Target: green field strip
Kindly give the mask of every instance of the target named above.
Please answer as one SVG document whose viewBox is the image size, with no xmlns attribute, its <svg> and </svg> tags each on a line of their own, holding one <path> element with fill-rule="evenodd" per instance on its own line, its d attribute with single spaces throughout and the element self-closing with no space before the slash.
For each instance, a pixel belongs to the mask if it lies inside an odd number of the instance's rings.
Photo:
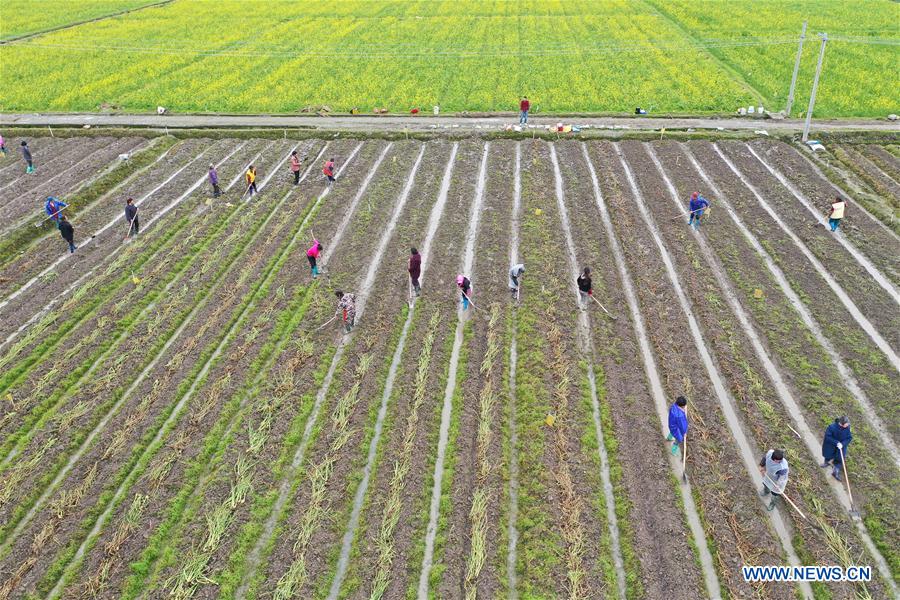
<svg viewBox="0 0 900 600">
<path fill-rule="evenodd" d="M 314 447 L 323 426 L 318 419 L 320 406 L 334 398 L 339 388 L 331 386 L 335 381 L 327 376 L 317 391 L 315 405 L 304 422 L 294 420 L 294 427 L 304 427 L 298 441 L 298 432 L 287 435 L 287 440 L 296 442 L 283 448 L 278 471 L 270 480 L 282 482 L 277 494 L 273 491 L 261 499 L 267 508 L 254 507 L 252 520 L 244 525 L 240 538 L 252 546 L 231 553 L 225 573 L 221 576 L 231 581 L 230 585 L 237 586 L 237 596 L 246 595 L 245 584 L 251 586 L 249 593 L 253 596 L 256 573 L 248 572 L 266 562 L 266 557 L 276 542 L 268 533 L 270 525 L 278 531 L 282 521 L 290 515 L 291 500 L 296 494 L 303 479 L 299 474 L 304 466 L 306 450 Z M 424 146 L 416 146 L 419 156 L 408 175 L 399 201 L 395 206 L 393 193 L 386 195 L 381 191 L 385 184 L 390 185 L 396 174 L 395 162 L 391 160 L 390 173 L 383 175 L 380 181 L 367 196 L 378 203 L 378 210 L 382 213 L 393 206 L 392 215 L 387 219 L 386 232 L 381 248 L 371 259 L 368 269 L 352 274 L 357 278 L 368 274 L 359 291 L 357 319 L 361 319 L 369 286 L 374 281 L 373 275 L 381 264 L 386 240 L 392 239 L 397 220 L 404 209 L 424 152 Z M 351 240 L 363 237 L 370 228 L 371 206 L 369 213 L 359 209 L 356 214 L 355 231 L 349 236 Z M 330 373 L 341 371 L 349 359 L 343 352 L 349 336 L 345 336 L 341 341 L 329 369 Z M 354 404 L 360 399 L 351 390 L 341 396 L 340 402 Z M 321 470 L 327 480 L 330 469 Z M 286 456 L 292 456 L 290 462 L 286 464 Z M 406 172 L 406 166 L 400 166 L 401 172 Z M 337 230 L 343 232 L 343 223 Z M 379 386 L 385 382 L 379 378 Z M 289 480 L 293 484 L 285 488 Z"/>
<path fill-rule="evenodd" d="M 283 326 L 283 334 L 276 335 L 277 352 L 268 354 L 262 367 L 258 363 L 253 371 L 258 373 L 253 385 L 264 381 L 263 376 L 266 372 L 264 365 L 271 365 L 277 355 L 292 339 L 286 334 L 299 326 L 312 297 L 305 297 L 309 287 L 302 287 L 299 296 L 296 300 L 300 305 L 284 310 L 279 318 L 283 321 L 287 317 L 287 324 Z M 239 413 L 232 414 L 224 423 L 228 423 L 215 430 L 216 434 L 212 442 L 207 443 L 208 452 L 224 453 L 229 446 L 222 441 L 229 438 L 248 411 L 244 409 L 246 402 L 259 391 L 251 386 L 241 404 Z M 279 265 L 282 265 L 289 255 L 288 250 L 292 248 L 300 238 L 300 234 L 306 231 L 305 225 L 316 213 L 321 206 L 320 201 L 309 204 L 301 215 L 303 222 L 279 257 Z M 167 529 L 179 523 L 180 513 L 176 511 L 175 515 L 168 515 L 165 528 L 159 528 L 166 531 L 166 535 L 160 538 L 155 537 L 157 544 L 160 540 L 171 541 L 172 532 Z M 142 572 L 146 572 L 146 566 L 153 563 L 161 551 L 151 545 L 149 551 L 145 551 L 145 557 L 141 560 Z M 174 503 L 179 512 L 184 510 L 184 504 L 190 497 L 195 497 L 190 489 L 186 492 L 182 492 L 183 499 Z M 210 456 L 196 466 L 205 470 L 216 464 Z M 279 206 L 285 203 L 294 191 L 288 191 L 282 199 Z M 266 277 L 270 279 L 278 273 L 280 268 L 268 272 Z M 145 585 L 142 579 L 135 584 L 140 590 Z M 208 472 L 204 479 L 204 485 L 209 476 Z M 270 343 L 265 349 L 272 351 Z M 241 396 L 239 394 L 234 397 L 234 402 Z M 327 195 L 327 190 L 319 199 Z M 224 435 L 221 427 L 226 427 Z"/>
<path fill-rule="evenodd" d="M 739 66 L 734 65 L 724 56 L 714 48 L 705 46 L 702 40 L 697 38 L 695 34 L 685 27 L 665 9 L 665 5 L 658 6 L 655 0 L 640 0 L 640 4 L 647 7 L 651 11 L 657 14 L 669 24 L 678 33 L 684 38 L 690 40 L 696 47 L 698 51 L 706 54 L 726 73 L 749 94 L 753 96 L 754 106 L 762 105 L 773 108 L 773 99 L 757 88 L 747 79 Z"/>
<path fill-rule="evenodd" d="M 830 357 L 802 320 L 798 319 L 789 299 L 779 289 L 778 282 L 764 266 L 764 257 L 735 231 L 718 225 L 705 233 L 716 243 L 716 255 L 721 261 L 730 281 L 737 287 L 742 304 L 765 333 L 768 347 L 777 358 L 781 369 L 787 370 L 798 394 L 804 419 L 811 425 L 824 427 L 830 420 L 823 415 L 849 414 L 854 424 L 854 449 L 852 458 L 854 485 L 858 492 L 865 490 L 862 497 L 866 512 L 864 523 L 875 545 L 882 553 L 896 581 L 900 559 L 896 551 L 896 536 L 887 525 L 897 520 L 897 494 L 900 472 L 885 445 L 875 442 L 879 436 L 872 431 L 870 420 L 861 414 L 841 375 L 833 369 Z M 808 506 L 818 506 L 820 495 L 811 482 L 801 488 Z M 797 457 L 809 453 L 809 449 L 791 436 L 783 442 Z M 763 414 L 771 418 L 777 418 L 769 400 L 760 398 L 757 402 Z M 891 393 L 885 388 L 881 397 L 884 402 L 890 402 Z M 750 263 L 741 255 L 757 253 L 756 260 Z M 763 289 L 763 298 L 754 298 L 755 289 Z M 792 282 L 792 286 L 800 293 L 801 287 Z"/>
<path fill-rule="evenodd" d="M 211 278 L 224 272 L 225 268 L 233 262 L 246 248 L 245 246 L 238 244 L 232 247 L 231 261 L 221 267 L 218 272 L 210 273 Z M 243 226 L 236 228 L 232 233 L 232 237 L 236 240 L 240 238 L 243 232 L 247 231 L 248 219 L 251 215 L 247 213 L 242 220 Z M 189 314 L 187 318 L 180 327 L 182 330 L 187 324 L 187 320 L 198 310 L 200 305 L 196 305 L 188 311 L 187 308 L 184 312 Z M 206 263 L 200 270 L 200 272 L 196 273 L 194 279 L 198 278 L 205 275 L 209 270 L 209 266 L 213 263 Z M 124 402 L 129 393 L 137 386 L 137 382 L 135 382 L 130 389 L 125 392 L 117 401 L 118 406 L 119 405 Z M 160 352 L 164 352 L 171 342 L 166 339 Z M 141 377 L 146 374 L 146 372 L 157 359 L 153 359 L 150 364 L 146 367 L 144 372 Z M 202 249 L 203 246 L 211 244 L 212 240 L 208 240 L 196 250 Z M 210 246 L 216 250 L 220 249 L 224 246 L 212 245 L 214 246 Z M 91 435 L 88 442 L 92 439 L 97 432 L 97 429 Z M 110 413 L 103 419 L 108 420 L 113 415 Z M 267 218 L 266 223 L 270 219 L 274 213 L 270 213 Z M 83 453 L 86 447 L 82 447 L 78 454 Z M 258 232 L 262 230 L 262 226 L 260 226 L 256 231 Z M 202 287 L 197 292 L 203 292 Z M 183 295 L 181 295 L 180 299 L 184 299 Z M 249 241 L 252 241 L 252 236 Z M 256 210 L 262 210 L 261 208 Z"/>
<path fill-rule="evenodd" d="M 23 262 L 16 266 L 18 276 L 30 277 L 0 302 L 1 309 L 20 296 L 42 278 L 53 277 L 53 273 L 68 259 L 72 259 L 72 254 L 68 253 L 59 254 L 54 250 L 22 256 Z M 78 246 L 82 248 L 82 256 L 84 251 L 84 247 L 93 242 L 97 236 L 101 236 L 101 242 L 108 237 L 103 234 L 111 229 L 120 221 L 116 218 L 107 221 L 106 216 L 99 214 L 92 214 L 84 218 L 88 221 L 92 220 L 101 222 L 90 223 L 84 228 L 94 231 L 89 237 L 81 237 Z M 187 159 L 185 163 L 163 181 L 136 199 L 135 203 L 138 207 L 152 197 L 164 187 L 180 176 L 214 146 L 210 145 L 202 149 L 198 154 Z M 191 145 L 187 144 L 178 149 L 171 158 L 176 158 L 179 152 L 187 152 L 191 150 Z M 47 263 L 37 260 L 46 258 L 50 260 L 49 265 L 41 266 Z M 110 232 L 113 241 L 118 234 Z M 178 203 L 176 200 L 170 207 Z M 33 274 L 34 270 L 38 270 L 37 274 Z M 8 266 L 7 271 L 13 267 Z M 53 260 L 53 255 L 58 256 Z"/>
<path fill-rule="evenodd" d="M 38 359 L 51 360 L 50 353 L 58 346 L 67 343 L 66 335 L 72 332 L 87 316 L 106 306 L 105 302 L 123 287 L 131 282 L 131 273 L 138 273 L 147 277 L 171 267 L 158 282 L 161 290 L 148 289 L 146 294 L 141 298 L 141 287 L 137 286 L 117 304 L 126 303 L 131 310 L 124 314 L 118 315 L 116 327 L 119 335 L 105 337 L 104 342 L 72 369 L 63 386 L 56 388 L 52 394 L 44 398 L 36 409 L 31 411 L 27 421 L 19 431 L 5 439 L 0 451 L 4 457 L 2 467 L 6 466 L 10 445 L 15 443 L 20 448 L 19 439 L 32 431 L 33 427 L 40 427 L 52 417 L 56 407 L 49 408 L 52 402 L 65 399 L 65 395 L 71 386 L 78 386 L 93 374 L 101 359 L 113 351 L 121 340 L 125 339 L 129 332 L 129 326 L 145 317 L 147 312 L 178 282 L 182 274 L 191 274 L 190 270 L 201 258 L 206 259 L 204 252 L 208 250 L 213 256 L 218 250 L 211 240 L 217 238 L 231 223 L 231 219 L 241 211 L 237 208 L 223 210 L 224 218 L 217 219 L 211 215 L 203 220 L 200 227 L 193 223 L 191 234 L 181 238 L 174 248 L 164 247 L 170 256 L 157 262 L 155 270 L 147 274 L 140 272 L 140 267 L 158 258 L 153 253 L 141 252 L 137 259 L 129 263 L 130 270 L 122 269 L 115 286 L 108 294 L 98 293 L 92 294 L 93 304 L 78 313 L 68 313 L 72 318 L 58 326 L 52 339 L 56 343 L 51 345 L 38 345 L 29 357 L 20 360 L 30 368 L 38 368 L 41 364 Z M 166 241 L 176 238 L 192 218 L 188 215 L 179 220 L 173 228 L 158 228 Z M 177 256 L 182 246 L 199 236 L 209 235 L 209 239 L 193 244 L 189 253 L 184 253 L 174 265 L 169 264 L 172 255 Z M 5 380 L 0 383 L 0 394 L 20 381 L 27 373 L 23 371 L 14 382 L 7 385 Z M 247 239 L 234 240 L 241 244 Z M 136 302 L 132 295 L 139 297 Z"/>
<path fill-rule="evenodd" d="M 236 439 L 244 422 L 259 408 L 256 401 L 265 402 L 262 393 L 273 370 L 298 341 L 294 336 L 306 319 L 311 304 L 318 304 L 324 300 L 315 296 L 321 285 L 317 281 L 297 288 L 292 302 L 275 317 L 279 325 L 271 334 L 270 339 L 255 360 L 250 372 L 255 374 L 247 383 L 238 389 L 229 402 L 233 409 L 213 430 L 217 435 L 210 436 L 204 447 L 210 447 L 209 454 L 202 454 L 191 466 L 192 476 L 179 492 L 178 498 L 172 504 L 182 510 L 172 510 L 149 544 L 140 562 L 142 572 L 147 572 L 147 579 L 133 578 L 129 584 L 130 594 L 136 590 L 155 589 L 168 584 L 159 578 L 161 573 L 185 557 L 177 548 L 183 542 L 182 531 L 190 521 L 197 519 L 205 498 L 205 491 L 221 474 L 220 464 L 229 456 L 234 444 L 243 444 Z M 322 371 L 328 367 L 323 358 L 315 372 L 323 375 L 314 377 L 317 381 L 325 377 Z M 213 547 L 204 552 L 203 566 L 211 558 Z M 326 343 L 325 356 L 332 357 L 334 349 Z"/>
<path fill-rule="evenodd" d="M 113 413 L 115 409 L 127 400 L 128 391 L 120 388 L 95 407 L 94 415 L 86 428 L 69 435 L 68 441 L 72 447 L 83 444 L 94 437 L 97 427 Z M 155 337 L 154 342 L 145 348 L 145 362 L 138 366 L 144 370 L 155 361 L 160 353 L 166 348 L 172 335 L 181 327 L 189 315 L 206 303 L 192 303 L 188 297 L 179 298 L 185 306 L 174 316 L 168 330 Z M 218 263 L 218 269 L 210 274 L 210 278 L 214 283 L 208 292 L 203 288 L 195 289 L 198 295 L 211 299 L 214 288 L 225 286 L 221 278 L 246 250 L 249 246 L 233 245 L 230 249 L 230 253 L 222 263 Z M 28 509 L 34 510 L 36 490 L 29 498 L 21 503 L 15 512 L 16 518 L 10 520 L 0 532 L 0 551 L 4 556 L 8 549 L 10 528 L 14 527 L 21 528 L 20 521 L 24 517 L 23 513 Z M 61 452 L 54 468 L 44 468 L 45 473 L 36 487 L 40 489 L 59 473 L 71 459 L 69 454 Z M 263 229 L 267 219 L 262 219 L 255 228 L 246 232 L 247 237 L 251 242 Z M 206 244 L 214 250 L 212 254 L 228 246 L 214 246 L 207 240 Z M 47 497 L 55 486 L 51 485 L 45 489 L 42 497 Z M 235 238 L 241 237 L 241 228 L 234 231 Z M 186 255 L 182 260 L 186 262 L 190 261 L 192 255 Z M 192 256 L 202 255 L 203 245 L 198 253 Z M 89 437 L 87 430 L 96 430 Z M 50 416 L 44 415 L 43 422 L 47 421 Z M 100 414 L 107 414 L 101 419 Z M 131 390 L 136 384 L 132 382 Z"/>
<path fill-rule="evenodd" d="M 159 136 L 129 159 L 72 196 L 63 199 L 70 205 L 66 212 L 72 215 L 77 214 L 81 206 L 89 207 L 99 200 L 136 178 L 164 158 L 173 147 L 180 141 L 175 138 Z M 25 226 L 4 236 L 0 241 L 0 268 L 4 268 L 22 252 L 27 251 L 36 240 L 58 233 L 47 229 L 45 225 L 39 228 Z"/>
<path fill-rule="evenodd" d="M 236 337 L 241 324 L 253 313 L 252 308 L 270 293 L 274 277 L 288 259 L 288 249 L 292 246 L 290 238 L 263 265 L 263 271 L 252 286 L 252 291 L 243 297 L 241 301 L 234 309 L 221 337 L 214 338 L 200 354 L 200 358 L 192 369 L 192 375 L 183 381 L 174 395 L 180 400 L 157 418 L 158 425 L 152 439 L 147 440 L 153 432 L 149 430 L 142 438 L 148 442 L 133 447 L 131 459 L 121 469 L 112 485 L 118 485 L 114 491 L 109 487 L 83 522 L 82 531 L 86 534 L 77 549 L 78 540 L 71 540 L 57 558 L 53 566 L 43 578 L 40 589 L 50 589 L 50 597 L 59 593 L 67 580 L 78 567 L 86 552 L 94 544 L 106 521 L 147 467 L 150 461 L 162 446 L 166 437 L 178 424 L 189 401 L 206 381 L 210 371 L 219 363 L 223 351 Z M 286 229 L 290 227 L 289 221 L 278 224 L 279 229 Z M 277 211 L 271 211 L 268 218 L 275 215 Z M 243 250 L 251 250 L 253 246 L 248 246 Z"/>
<path fill-rule="evenodd" d="M 30 37 L 122 15 L 146 8 L 164 5 L 174 0 L 93 0 L 83 5 L 75 5 L 64 0 L 40 0 L 40 13 L 32 14 L 31 10 L 34 5 L 26 0 L 7 0 L 4 4 L 4 20 L 3 31 L 0 35 L 0 42 L 6 43 L 26 37 Z"/>
</svg>

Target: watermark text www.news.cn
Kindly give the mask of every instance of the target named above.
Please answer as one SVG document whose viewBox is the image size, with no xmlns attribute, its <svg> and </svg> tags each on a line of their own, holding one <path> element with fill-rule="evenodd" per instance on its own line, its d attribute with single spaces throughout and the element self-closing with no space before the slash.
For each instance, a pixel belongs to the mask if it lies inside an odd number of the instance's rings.
<svg viewBox="0 0 900 600">
<path fill-rule="evenodd" d="M 750 582 L 867 582 L 871 580 L 871 566 L 850 566 L 845 568 L 838 566 L 769 566 L 742 566 L 742 573 L 745 581 Z"/>
</svg>

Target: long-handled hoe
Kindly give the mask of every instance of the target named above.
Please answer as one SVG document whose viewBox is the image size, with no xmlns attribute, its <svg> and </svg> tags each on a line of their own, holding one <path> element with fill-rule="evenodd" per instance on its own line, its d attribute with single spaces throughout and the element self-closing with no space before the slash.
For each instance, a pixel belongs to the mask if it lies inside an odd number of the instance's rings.
<svg viewBox="0 0 900 600">
<path fill-rule="evenodd" d="M 316 329 L 316 331 L 318 331 L 322 329 L 328 325 L 336 320 L 338 315 L 334 315 L 333 317 L 323 324 Z"/>
<path fill-rule="evenodd" d="M 616 320 L 616 317 L 615 317 L 604 307 L 602 303 L 601 303 L 592 295 L 588 296 L 595 301 L 608 316 L 614 320 Z"/>
<path fill-rule="evenodd" d="M 474 303 L 471 299 L 469 295 L 464 292 L 463 293 L 463 294 L 467 299 L 469 303 L 472 307 L 473 309 L 477 309 L 476 305 Z"/>
<path fill-rule="evenodd" d="M 850 507 L 849 511 L 850 516 L 854 519 L 860 519 L 860 515 L 857 509 L 855 508 L 851 490 L 842 448 L 838 448 L 841 455 L 841 461 L 844 474 L 844 479 L 850 501 L 851 509 Z"/>
<path fill-rule="evenodd" d="M 687 435 L 685 434 L 682 441 L 683 449 L 683 473 L 682 478 L 683 482 L 687 483 L 687 439 Z"/>
<path fill-rule="evenodd" d="M 809 520 L 806 516 L 797 506 L 787 495 L 783 490 L 778 494 L 785 499 L 789 504 L 804 520 L 813 525 L 817 527 L 816 525 Z M 773 486 L 776 490 L 778 488 L 777 484 L 770 479 L 768 475 L 764 475 L 764 479 L 768 480 Z"/>
</svg>

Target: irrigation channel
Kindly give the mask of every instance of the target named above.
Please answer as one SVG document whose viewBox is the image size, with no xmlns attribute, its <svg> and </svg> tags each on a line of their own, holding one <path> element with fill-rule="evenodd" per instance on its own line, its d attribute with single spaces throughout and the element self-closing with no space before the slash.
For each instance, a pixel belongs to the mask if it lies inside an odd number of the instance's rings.
<svg viewBox="0 0 900 600">
<path fill-rule="evenodd" d="M 900 385 L 897 231 L 854 199 L 839 232 L 828 231 L 821 211 L 838 189 L 873 195 L 856 173 L 820 169 L 797 147 L 775 140 L 639 141 L 259 139 L 104 138 L 85 142 L 81 152 L 61 152 L 31 181 L 4 168 L 0 185 L 13 194 L 0 253 L 0 597 L 303 597 L 335 599 L 347 597 L 821 597 L 897 597 L 900 451 L 896 391 Z M 871 582 L 751 583 L 743 580 L 740 565 L 873 565 Z M 51 227 L 34 227 L 27 194 L 50 194 L 59 186 L 80 198 L 72 219 L 81 241 L 70 255 Z M 853 491 L 820 466 L 823 429 L 846 414 L 854 432 L 845 463 Z M 784 448 L 791 467 L 787 495 L 797 506 L 760 498 L 759 458 L 772 447 Z M 868 145 L 845 154 L 885 189 L 900 169 L 896 148 Z M 666 443 L 668 409 L 678 394 L 688 397 L 689 453 Z M 356 294 L 355 327 L 330 326 L 338 289 Z M 713 206 L 696 232 L 685 222 L 686 200 L 699 189 Z M 123 239 L 122 198 L 134 197 L 142 219 L 140 236 Z M 595 301 L 583 307 L 575 279 L 585 266 L 593 268 Z M 421 256 L 421 296 L 414 294 L 405 268 L 413 245 Z M 303 252 L 313 237 L 325 244 L 314 279 Z M 455 282 L 458 273 L 472 279 L 472 304 L 464 312 Z M 249 164 L 260 167 L 259 194 L 247 198 L 243 178 Z M 212 199 L 206 171 L 211 163 L 219 169 L 223 195 Z M 518 290 L 509 294 L 508 270 L 521 261 L 527 266 Z M 34 156 L 62 147 L 60 139 L 35 138 Z M 318 173 L 331 156 L 339 158 L 334 184 Z M 288 162 L 295 149 L 306 160 L 296 184 Z"/>
</svg>

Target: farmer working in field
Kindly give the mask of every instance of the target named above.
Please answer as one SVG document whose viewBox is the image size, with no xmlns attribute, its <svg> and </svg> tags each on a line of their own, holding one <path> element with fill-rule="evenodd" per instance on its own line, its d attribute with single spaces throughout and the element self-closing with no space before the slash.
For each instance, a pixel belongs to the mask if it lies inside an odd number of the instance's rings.
<svg viewBox="0 0 900 600">
<path fill-rule="evenodd" d="M 704 212 L 709 206 L 709 202 L 698 193 L 700 192 L 693 192 L 691 196 L 689 208 L 690 212 L 689 225 L 692 225 L 695 230 L 699 230 L 701 218 Z"/>
<path fill-rule="evenodd" d="M 760 493 L 763 497 L 767 496 L 771 493 L 773 497 L 767 508 L 768 512 L 775 508 L 777 498 L 784 492 L 788 480 L 789 468 L 787 460 L 784 457 L 783 451 L 779 449 L 770 449 L 762 458 L 759 464 L 760 471 L 763 476 L 763 487 Z"/>
<path fill-rule="evenodd" d="M 318 276 L 319 272 L 317 265 L 317 260 L 323 248 L 322 244 L 316 239 L 314 239 L 311 247 L 307 250 L 306 255 L 310 265 L 312 278 L 314 279 Z"/>
<path fill-rule="evenodd" d="M 840 197 L 836 197 L 830 208 L 828 215 L 830 228 L 833 233 L 837 231 L 844 216 L 846 204 Z"/>
<path fill-rule="evenodd" d="M 335 180 L 335 162 L 334 158 L 329 158 L 325 163 L 323 169 L 323 173 L 327 179 L 329 188 Z"/>
<path fill-rule="evenodd" d="M 520 101 L 520 124 L 527 124 L 528 118 L 528 114 L 530 110 L 530 102 L 527 97 L 528 96 L 523 96 Z"/>
<path fill-rule="evenodd" d="M 74 243 L 74 229 L 70 222 L 67 219 L 65 215 L 62 214 L 58 227 L 62 237 L 68 243 L 69 247 L 70 253 L 74 253 L 77 248 Z"/>
<path fill-rule="evenodd" d="M 422 258 L 415 246 L 410 249 L 410 255 L 408 263 L 408 272 L 413 290 L 416 297 L 420 296 L 421 290 L 419 280 L 421 273 L 421 262 Z"/>
<path fill-rule="evenodd" d="M 299 183 L 301 163 L 300 159 L 296 150 L 291 152 L 290 161 L 290 170 L 293 175 L 294 179 L 294 185 L 298 185 Z"/>
<path fill-rule="evenodd" d="M 668 423 L 669 433 L 666 439 L 672 442 L 671 454 L 676 455 L 688 431 L 688 421 L 686 411 L 687 401 L 685 397 L 679 396 L 670 408 L 668 416 Z"/>
<path fill-rule="evenodd" d="M 219 186 L 219 180 L 217 170 L 214 164 L 209 164 L 208 177 L 211 185 L 213 189 L 213 197 L 218 198 L 221 194 Z"/>
<path fill-rule="evenodd" d="M 346 333 L 350 333 L 354 325 L 356 309 L 356 299 L 354 294 L 348 293 L 339 290 L 334 293 L 340 299 L 337 307 L 336 316 L 342 316 Z"/>
<path fill-rule="evenodd" d="M 456 279 L 456 283 L 461 292 L 461 296 L 462 310 L 465 311 L 467 310 L 471 301 L 471 283 L 469 279 L 461 274 L 459 274 Z"/>
<path fill-rule="evenodd" d="M 245 193 L 249 193 L 249 197 L 252 198 L 252 196 L 258 192 L 256 185 L 257 171 L 255 167 L 251 164 L 246 172 L 245 177 L 248 187 Z"/>
<path fill-rule="evenodd" d="M 137 235 L 139 232 L 139 227 L 138 208 L 134 203 L 133 198 L 129 197 L 126 201 L 125 214 L 125 219 L 129 224 L 129 230 L 125 237 L 130 237 L 132 234 Z"/>
<path fill-rule="evenodd" d="M 7 149 L 5 145 L 5 141 L 1 133 L 0 135 L 0 154 L 1 152 L 4 158 L 8 154 Z"/>
<path fill-rule="evenodd" d="M 847 447 L 853 439 L 851 434 L 849 421 L 846 415 L 835 419 L 827 428 L 825 432 L 822 447 L 823 462 L 820 467 L 827 468 L 830 464 L 832 467 L 832 476 L 839 481 L 841 481 L 841 471 L 847 451 Z"/>
<path fill-rule="evenodd" d="M 21 144 L 21 148 L 20 148 L 23 158 L 26 163 L 26 173 L 30 174 L 34 172 L 33 161 L 31 152 L 27 144 L 27 141 L 22 140 Z"/>
<path fill-rule="evenodd" d="M 45 211 L 51 221 L 58 226 L 63 215 L 63 211 L 68 205 L 64 202 L 52 196 L 48 196 L 45 203 Z"/>
<path fill-rule="evenodd" d="M 588 298 L 592 296 L 592 287 L 591 272 L 589 268 L 586 266 L 576 280 L 579 291 L 580 299 L 580 303 L 586 307 Z"/>
<path fill-rule="evenodd" d="M 509 287 L 512 297 L 516 298 L 519 292 L 520 278 L 524 274 L 525 270 L 524 264 L 519 264 L 512 266 L 509 272 Z"/>
</svg>

